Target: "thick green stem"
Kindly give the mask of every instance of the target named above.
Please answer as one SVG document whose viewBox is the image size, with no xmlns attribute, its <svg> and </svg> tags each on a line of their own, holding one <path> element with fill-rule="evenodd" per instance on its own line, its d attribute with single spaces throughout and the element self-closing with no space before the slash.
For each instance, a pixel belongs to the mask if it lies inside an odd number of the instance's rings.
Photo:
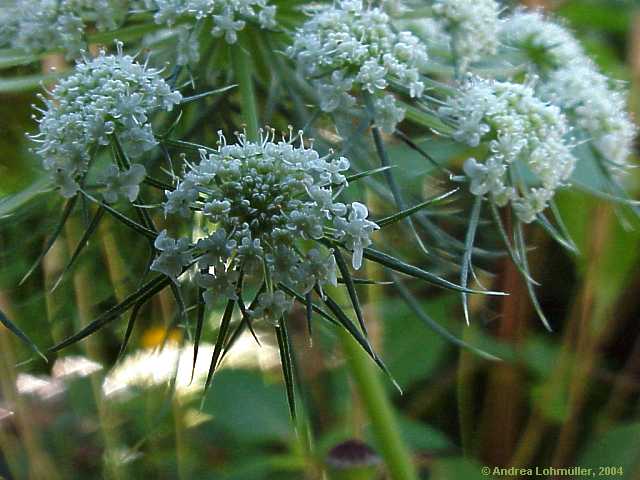
<svg viewBox="0 0 640 480">
<path fill-rule="evenodd" d="M 393 480 L 417 480 L 417 475 L 409 452 L 400 435 L 394 413 L 376 367 L 369 357 L 347 331 L 340 329 L 340 338 L 350 371 L 355 381 L 357 388 L 370 420 L 377 445 L 388 469 L 390 476 Z"/>
<path fill-rule="evenodd" d="M 251 67 L 251 59 L 244 35 L 241 35 L 237 44 L 231 51 L 231 59 L 235 75 L 235 79 L 238 84 L 240 93 L 242 113 L 246 126 L 247 134 L 247 138 L 253 141 L 257 140 L 258 136 L 259 123 Z"/>
</svg>

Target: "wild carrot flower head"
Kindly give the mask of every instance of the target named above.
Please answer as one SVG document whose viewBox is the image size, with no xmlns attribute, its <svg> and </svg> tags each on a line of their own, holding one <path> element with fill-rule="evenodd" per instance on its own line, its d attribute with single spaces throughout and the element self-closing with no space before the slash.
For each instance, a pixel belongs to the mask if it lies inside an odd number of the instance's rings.
<svg viewBox="0 0 640 480">
<path fill-rule="evenodd" d="M 339 241 L 353 251 L 353 268 L 360 268 L 364 248 L 371 244 L 370 235 L 378 226 L 369 220 L 367 208 L 361 203 L 343 204 L 335 199 L 347 182 L 344 173 L 350 166 L 346 158 L 321 157 L 313 148 L 306 148 L 301 140 L 299 146 L 293 145 L 293 139 L 276 141 L 273 130 L 267 130 L 258 142 L 249 141 L 244 134 L 238 134 L 237 144 L 227 144 L 222 133 L 216 150 L 201 150 L 200 163 L 189 168 L 174 191 L 166 191 L 165 214 L 190 217 L 192 210 L 200 211 L 211 228 L 207 235 L 188 248 L 182 239 L 169 245 L 154 262 L 153 268 L 175 278 L 191 260 L 197 261 L 198 273 L 195 280 L 205 291 L 205 300 L 220 298 L 235 299 L 240 273 L 255 273 L 273 288 L 261 295 L 254 314 L 275 321 L 290 307 L 291 298 L 276 286 L 283 284 L 303 293 L 326 284 L 337 285 L 336 266 L 332 250 L 321 241 L 326 237 Z M 189 258 L 182 256 L 187 251 L 191 253 Z"/>
<path fill-rule="evenodd" d="M 360 0 L 341 0 L 332 5 L 313 8 L 309 20 L 296 32 L 293 44 L 288 50 L 289 54 L 297 60 L 299 67 L 305 76 L 312 78 L 317 86 L 322 110 L 329 112 L 343 106 L 352 106 L 355 102 L 354 93 L 366 92 L 374 97 L 374 105 L 378 122 L 387 130 L 392 131 L 404 115 L 404 111 L 397 105 L 392 96 L 384 92 L 392 81 L 407 89 L 411 97 L 420 97 L 425 87 L 420 78 L 420 68 L 427 60 L 426 49 L 414 35 L 407 31 L 396 32 L 392 26 L 390 18 L 382 9 L 373 7 Z"/>
<path fill-rule="evenodd" d="M 14 47 L 33 53 L 57 49 L 62 50 L 68 58 L 76 57 L 86 45 L 85 32 L 87 25 L 86 17 L 91 17 L 99 30 L 115 29 L 124 17 L 127 11 L 127 2 L 123 0 L 17 0 L 5 7 L 8 14 L 0 19 L 0 44 L 7 43 Z"/>
<path fill-rule="evenodd" d="M 210 19 L 212 26 L 211 33 L 216 37 L 222 37 L 227 43 L 234 44 L 237 40 L 237 33 L 245 28 L 248 21 L 257 23 L 262 28 L 273 28 L 276 24 L 275 17 L 276 7 L 268 4 L 267 0 L 143 0 L 145 8 L 154 12 L 154 19 L 157 24 L 165 24 L 172 27 L 182 18 L 191 18 L 197 20 Z M 185 63 L 190 60 L 197 60 L 199 55 L 197 40 L 190 35 L 188 29 L 180 28 L 179 49 L 182 53 L 179 63 Z"/>
<path fill-rule="evenodd" d="M 561 24 L 546 17 L 541 12 L 520 10 L 505 20 L 502 33 L 503 41 L 509 45 L 519 48 L 533 65 L 541 80 L 538 87 L 538 93 L 544 99 L 562 108 L 574 125 L 602 156 L 607 160 L 606 164 L 616 173 L 623 169 L 631 153 L 637 129 L 629 115 L 626 103 L 626 94 L 616 82 L 601 74 L 569 30 Z"/>
<path fill-rule="evenodd" d="M 85 58 L 78 62 L 72 74 L 59 82 L 51 93 L 51 98 L 40 97 L 46 106 L 39 120 L 39 133 L 32 138 L 39 143 L 35 150 L 42 159 L 43 165 L 66 198 L 72 196 L 77 192 L 80 182 L 89 169 L 93 153 L 97 147 L 108 145 L 117 137 L 128 156 L 135 158 L 156 145 L 149 117 L 154 110 L 170 110 L 181 101 L 181 94 L 173 90 L 160 76 L 160 72 L 137 62 L 134 58 L 122 53 L 122 44 L 118 44 L 118 54 L 106 54 L 103 50 L 96 58 Z M 134 190 L 121 188 L 142 180 L 140 166 L 120 178 L 116 172 L 104 172 L 103 179 L 107 185 L 118 185 L 119 193 L 130 199 L 135 199 Z"/>
<path fill-rule="evenodd" d="M 452 119 L 458 125 L 453 138 L 474 147 L 482 144 L 489 148 L 479 150 L 484 159 L 469 158 L 463 168 L 470 181 L 470 191 L 476 195 L 488 195 L 500 206 L 510 203 L 518 217 L 525 222 L 532 222 L 538 213 L 542 212 L 558 187 L 570 177 L 575 165 L 575 159 L 566 138 L 569 128 L 565 118 L 558 107 L 549 105 L 536 97 L 532 88 L 528 85 L 485 80 L 477 77 L 468 77 L 457 96 L 448 99 L 448 105 L 440 108 L 440 113 Z M 536 185 L 526 185 L 524 176 L 532 174 L 536 177 Z"/>
<path fill-rule="evenodd" d="M 449 35 L 452 49 L 462 70 L 466 69 L 468 64 L 479 60 L 484 56 L 495 54 L 498 46 L 499 14 L 500 9 L 498 3 L 493 0 L 437 0 L 433 6 L 434 18 L 441 28 Z"/>
</svg>

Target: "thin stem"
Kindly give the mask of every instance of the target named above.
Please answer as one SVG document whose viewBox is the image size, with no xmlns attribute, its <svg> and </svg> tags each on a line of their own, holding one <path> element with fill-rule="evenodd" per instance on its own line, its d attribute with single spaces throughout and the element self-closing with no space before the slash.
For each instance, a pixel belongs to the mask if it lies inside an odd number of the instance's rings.
<svg viewBox="0 0 640 480">
<path fill-rule="evenodd" d="M 395 480 L 418 480 L 417 474 L 411 459 L 411 455 L 400 435 L 399 430 L 392 407 L 387 397 L 376 367 L 358 344 L 346 330 L 340 329 L 339 334 L 341 344 L 346 356 L 348 366 L 355 381 L 360 396 L 369 416 L 377 445 L 380 449 L 391 477 Z"/>
<path fill-rule="evenodd" d="M 247 135 L 248 140 L 256 141 L 258 137 L 259 122 L 251 69 L 251 60 L 244 35 L 240 35 L 238 42 L 231 52 L 231 59 L 236 81 L 239 86 L 241 101 L 242 115 L 246 123 Z"/>
</svg>

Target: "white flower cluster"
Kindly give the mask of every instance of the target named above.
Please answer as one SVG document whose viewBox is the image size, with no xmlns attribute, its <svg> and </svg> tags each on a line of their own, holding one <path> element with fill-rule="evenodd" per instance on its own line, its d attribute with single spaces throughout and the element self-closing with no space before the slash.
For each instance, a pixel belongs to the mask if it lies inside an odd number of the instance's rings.
<svg viewBox="0 0 640 480">
<path fill-rule="evenodd" d="M 313 148 L 305 148 L 301 139 L 299 148 L 293 145 L 292 140 L 275 142 L 275 133 L 268 130 L 259 142 L 248 141 L 243 134 L 238 134 L 238 144 L 228 145 L 221 134 L 217 151 L 201 151 L 201 161 L 184 175 L 176 190 L 166 192 L 165 213 L 189 217 L 191 210 L 199 210 L 216 229 L 193 244 L 186 238 L 175 240 L 162 233 L 157 237 L 156 246 L 161 252 L 151 267 L 175 279 L 184 269 L 196 260 L 199 271 L 195 280 L 205 291 L 205 300 L 236 299 L 240 272 L 256 272 L 275 287 L 263 293 L 253 314 L 276 321 L 291 307 L 291 298 L 276 287 L 282 283 L 306 294 L 317 285 L 337 284 L 336 265 L 332 251 L 317 241 L 328 235 L 343 242 L 345 246 L 353 251 L 353 268 L 361 268 L 363 249 L 371 243 L 370 235 L 378 226 L 367 219 L 368 209 L 361 203 L 347 205 L 335 201 L 335 197 L 347 183 L 344 173 L 350 166 L 346 158 L 320 157 Z"/>
<path fill-rule="evenodd" d="M 391 81 L 408 89 L 411 98 L 422 96 L 424 86 L 420 78 L 420 68 L 428 61 L 425 46 L 411 33 L 406 31 L 396 32 L 391 24 L 390 17 L 381 9 L 363 5 L 363 0 L 337 0 L 333 6 L 321 6 L 311 10 L 311 18 L 296 32 L 293 44 L 288 50 L 289 55 L 295 58 L 304 75 L 313 79 L 317 86 L 321 110 L 329 112 L 343 106 L 349 107 L 355 103 L 354 92 L 365 91 L 372 95 L 376 116 L 376 122 L 387 131 L 393 131 L 397 123 L 404 119 L 404 110 L 398 106 L 393 96 L 384 92 Z"/>
<path fill-rule="evenodd" d="M 565 27 L 547 18 L 540 12 L 519 11 L 505 21 L 503 35 L 505 43 L 520 48 L 534 64 L 542 78 L 538 90 L 541 97 L 562 108 L 574 122 L 576 126 L 587 134 L 593 145 L 617 172 L 624 167 L 631 152 L 637 129 L 628 113 L 625 93 L 607 77 L 601 74 L 596 66 L 587 56 L 578 42 Z"/>
<path fill-rule="evenodd" d="M 569 63 L 576 57 L 585 57 L 584 52 L 580 44 L 567 28 L 559 23 L 548 20 L 542 12 L 535 10 L 520 9 L 504 19 L 500 26 L 500 41 L 506 45 L 521 49 L 538 68 L 542 70 L 559 68 Z"/>
<path fill-rule="evenodd" d="M 436 0 L 433 6 L 434 17 L 437 22 L 450 37 L 451 48 L 458 61 L 460 69 L 464 71 L 470 63 L 480 60 L 483 56 L 495 54 L 498 46 L 499 18 L 500 8 L 497 2 L 493 0 Z"/>
<path fill-rule="evenodd" d="M 519 219 L 528 223 L 534 220 L 537 214 L 544 210 L 558 188 L 570 177 L 575 165 L 575 159 L 566 140 L 569 129 L 566 119 L 558 107 L 546 103 L 536 97 L 532 88 L 526 85 L 486 80 L 476 77 L 469 77 L 458 95 L 448 99 L 447 106 L 440 108 L 440 113 L 449 117 L 458 124 L 454 139 L 476 147 L 483 141 L 488 141 L 488 152 L 485 159 L 479 163 L 474 157 L 467 160 L 464 169 L 471 182 L 470 189 L 474 195 L 490 195 L 493 201 L 501 207 L 510 202 Z M 524 176 L 532 173 L 537 179 L 538 186 L 526 186 Z"/>
<path fill-rule="evenodd" d="M 233 45 L 237 40 L 237 32 L 245 28 L 247 21 L 257 22 L 261 27 L 266 29 L 275 27 L 276 23 L 275 19 L 276 7 L 268 4 L 267 0 L 141 0 L 144 4 L 145 8 L 154 12 L 154 19 L 157 24 L 165 24 L 172 26 L 182 17 L 192 18 L 199 20 L 210 17 L 213 25 L 211 32 L 215 37 L 224 37 L 225 41 Z M 181 29 L 180 44 L 180 49 L 188 54 L 183 55 L 183 60 L 197 60 L 198 56 L 197 40 L 189 38 L 188 30 Z"/>
<path fill-rule="evenodd" d="M 106 30 L 115 29 L 124 17 L 127 11 L 127 0 L 16 0 L 13 4 L 6 7 L 6 15 L 2 15 L 0 29 L 0 45 L 5 44 L 32 53 L 39 53 L 44 51 L 62 49 L 68 58 L 76 57 L 86 45 L 84 36 L 87 25 L 86 18 L 93 18 L 92 22 L 100 30 Z"/>
<path fill-rule="evenodd" d="M 132 157 L 137 157 L 157 144 L 148 118 L 152 111 L 159 109 L 169 111 L 182 100 L 181 94 L 173 90 L 160 76 L 160 72 L 136 62 L 134 58 L 122 53 L 122 44 L 118 42 L 118 52 L 114 55 L 103 52 L 93 59 L 85 58 L 77 63 L 72 74 L 60 80 L 51 94 L 51 99 L 40 96 L 46 106 L 39 120 L 39 133 L 31 137 L 39 144 L 35 151 L 42 157 L 44 166 L 65 197 L 73 196 L 79 188 L 79 184 L 89 169 L 92 155 L 96 148 L 110 144 L 116 134 L 126 153 Z M 141 165 L 124 172 L 108 169 L 102 175 L 102 182 L 107 188 L 106 198 L 112 202 L 120 195 L 132 200 L 137 196 L 137 186 L 144 177 L 144 169 Z"/>
</svg>

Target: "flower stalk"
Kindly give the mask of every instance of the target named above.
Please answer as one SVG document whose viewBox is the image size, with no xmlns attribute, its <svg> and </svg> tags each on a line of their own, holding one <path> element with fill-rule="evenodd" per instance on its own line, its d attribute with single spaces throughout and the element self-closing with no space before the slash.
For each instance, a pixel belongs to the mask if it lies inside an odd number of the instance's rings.
<svg viewBox="0 0 640 480">
<path fill-rule="evenodd" d="M 418 480 L 417 474 L 411 459 L 411 455 L 400 434 L 391 403 L 388 398 L 376 367 L 360 346 L 347 331 L 340 329 L 339 336 L 341 345 L 346 357 L 348 367 L 355 382 L 359 394 L 367 412 L 378 447 L 388 469 L 391 478 L 395 480 Z"/>
</svg>

